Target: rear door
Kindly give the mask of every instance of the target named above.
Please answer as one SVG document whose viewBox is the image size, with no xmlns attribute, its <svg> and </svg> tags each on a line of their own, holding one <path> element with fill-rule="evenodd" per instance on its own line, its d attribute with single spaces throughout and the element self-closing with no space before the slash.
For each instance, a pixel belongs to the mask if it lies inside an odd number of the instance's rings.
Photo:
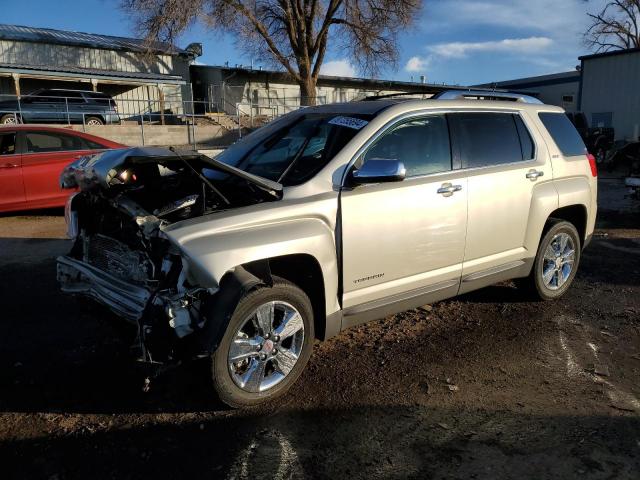
<svg viewBox="0 0 640 480">
<path fill-rule="evenodd" d="M 16 132 L 2 132 L 0 135 L 0 210 L 16 208 L 25 202 L 25 190 L 23 181 L 21 157 L 16 147 Z"/>
<path fill-rule="evenodd" d="M 65 104 L 64 98 L 60 98 L 60 93 L 49 90 L 43 90 L 33 95 L 25 97 L 25 103 L 22 109 L 22 113 L 25 119 L 31 123 L 57 123 L 62 121 Z"/>
<path fill-rule="evenodd" d="M 72 91 L 62 91 L 56 92 L 60 97 L 61 119 L 63 123 L 82 123 L 84 117 L 87 113 L 88 109 L 88 104 L 82 92 Z"/>
<path fill-rule="evenodd" d="M 477 286 L 477 281 L 497 273 L 522 266 L 525 259 L 535 256 L 535 252 L 527 252 L 525 241 L 534 189 L 538 188 L 552 180 L 552 170 L 546 149 L 541 145 L 536 145 L 526 123 L 527 119 L 517 112 L 497 111 L 493 112 L 464 112 L 451 114 L 452 134 L 460 166 L 468 179 L 468 220 L 461 288 L 461 292 L 467 291 L 466 287 Z M 555 195 L 555 190 L 551 187 L 550 192 Z"/>
<path fill-rule="evenodd" d="M 59 182 L 59 177 L 64 167 L 81 156 L 92 152 L 84 139 L 74 135 L 43 130 L 21 132 L 23 138 L 24 152 L 22 158 L 23 171 L 26 199 L 29 203 L 44 207 L 63 205 L 70 191 L 61 189 Z"/>
</svg>

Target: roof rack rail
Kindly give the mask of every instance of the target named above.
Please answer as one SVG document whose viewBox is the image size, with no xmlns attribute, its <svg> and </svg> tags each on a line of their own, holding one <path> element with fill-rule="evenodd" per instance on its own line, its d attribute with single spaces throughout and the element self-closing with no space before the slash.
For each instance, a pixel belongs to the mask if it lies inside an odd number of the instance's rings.
<svg viewBox="0 0 640 480">
<path fill-rule="evenodd" d="M 431 95 L 427 99 L 431 98 L 438 92 L 430 91 L 418 91 L 416 92 L 401 92 L 385 94 L 379 94 L 367 96 L 361 99 L 364 101 L 372 101 L 391 98 L 397 97 L 408 96 L 417 96 L 422 95 L 420 96 Z"/>
<path fill-rule="evenodd" d="M 523 94 L 508 92 L 501 92 L 482 90 L 448 90 L 436 94 L 432 99 L 445 100 L 457 100 L 472 97 L 481 99 L 500 100 L 514 101 L 532 104 L 543 104 L 543 102 L 532 96 Z"/>
</svg>

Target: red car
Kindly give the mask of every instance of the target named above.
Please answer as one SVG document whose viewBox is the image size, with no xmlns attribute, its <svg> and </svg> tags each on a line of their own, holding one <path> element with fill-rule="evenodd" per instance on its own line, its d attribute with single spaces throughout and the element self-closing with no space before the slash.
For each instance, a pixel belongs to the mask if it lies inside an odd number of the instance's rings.
<svg viewBox="0 0 640 480">
<path fill-rule="evenodd" d="M 60 188 L 59 177 L 64 167 L 81 156 L 109 149 L 122 148 L 126 146 L 99 137 L 63 128 L 15 125 L 8 127 L 0 127 L 0 212 L 63 206 L 70 192 Z"/>
</svg>

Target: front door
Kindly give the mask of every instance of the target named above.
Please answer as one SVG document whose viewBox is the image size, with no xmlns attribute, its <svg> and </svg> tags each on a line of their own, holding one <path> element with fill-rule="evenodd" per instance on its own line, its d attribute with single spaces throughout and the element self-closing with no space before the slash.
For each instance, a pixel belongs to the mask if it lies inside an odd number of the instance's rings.
<svg viewBox="0 0 640 480">
<path fill-rule="evenodd" d="M 0 134 L 0 210 L 17 208 L 23 205 L 25 201 L 25 192 L 22 171 L 21 156 L 16 149 L 16 132 L 4 132 Z"/>
<path fill-rule="evenodd" d="M 65 100 L 56 92 L 48 90 L 45 90 L 23 97 L 22 113 L 24 120 L 28 123 L 57 123 L 63 121 L 63 114 L 65 110 Z"/>
<path fill-rule="evenodd" d="M 457 294 L 462 269 L 467 213 L 466 177 L 458 171 L 453 172 L 447 120 L 444 115 L 424 115 L 399 122 L 387 130 L 357 161 L 355 167 L 377 159 L 395 159 L 403 162 L 407 172 L 405 180 L 399 182 L 361 185 L 341 192 L 341 218 L 343 281 L 343 308 L 347 319 L 349 312 L 361 313 L 396 304 L 396 311 L 407 308 L 434 292 L 443 297 Z"/>
</svg>

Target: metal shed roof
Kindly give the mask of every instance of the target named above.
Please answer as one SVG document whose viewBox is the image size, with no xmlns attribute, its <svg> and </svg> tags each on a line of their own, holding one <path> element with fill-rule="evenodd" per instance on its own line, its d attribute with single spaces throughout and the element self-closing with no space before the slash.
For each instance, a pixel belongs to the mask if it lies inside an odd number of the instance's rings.
<svg viewBox="0 0 640 480">
<path fill-rule="evenodd" d="M 115 71 L 67 66 L 25 65 L 0 63 L 0 74 L 18 73 L 22 75 L 35 75 L 46 77 L 85 78 L 92 77 L 107 81 L 112 81 L 119 82 L 126 81 L 138 83 L 145 83 L 186 84 L 185 80 L 181 76 L 154 73 L 134 72 Z"/>
<path fill-rule="evenodd" d="M 14 25 L 0 24 L 0 40 L 8 40 L 88 47 L 112 50 L 122 50 L 141 53 L 149 51 L 156 53 L 175 55 L 188 55 L 188 52 L 169 43 L 155 42 L 148 44 L 145 40 L 140 39 L 61 30 Z"/>
<path fill-rule="evenodd" d="M 619 49 L 603 52 L 586 55 L 580 56 L 578 60 L 587 60 L 597 58 L 614 56 L 623 55 L 634 53 L 640 53 L 640 48 L 631 48 L 629 49 Z"/>
</svg>

